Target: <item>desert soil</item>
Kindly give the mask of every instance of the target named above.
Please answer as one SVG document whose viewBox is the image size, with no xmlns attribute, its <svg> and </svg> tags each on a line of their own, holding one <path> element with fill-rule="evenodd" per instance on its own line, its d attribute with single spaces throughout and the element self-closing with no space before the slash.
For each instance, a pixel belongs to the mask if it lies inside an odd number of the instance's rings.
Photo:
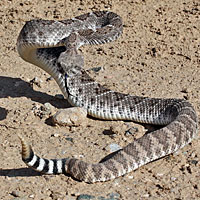
<svg viewBox="0 0 200 200">
<path fill-rule="evenodd" d="M 51 115 L 44 113 L 44 104 L 48 102 L 53 106 L 55 111 L 59 109 L 69 107 L 68 102 L 60 98 L 61 91 L 53 79 L 49 78 L 49 75 L 42 70 L 22 60 L 19 56 L 16 49 L 16 42 L 18 34 L 26 21 L 37 18 L 61 20 L 74 17 L 84 13 L 99 10 L 110 10 L 117 13 L 123 18 L 124 28 L 123 35 L 117 40 L 111 43 L 103 45 L 82 47 L 81 50 L 85 56 L 85 68 L 101 67 L 100 72 L 91 72 L 92 76 L 99 82 L 116 91 L 142 96 L 169 98 L 184 98 L 191 102 L 199 116 L 200 112 L 200 0 L 159 0 L 114 1 L 104 0 L 81 1 L 57 0 L 32 1 L 14 0 L 1 0 L 0 5 L 0 131 L 0 199 L 43 199 L 47 200 L 54 199 L 172 199 L 180 200 L 185 199 L 200 199 L 200 141 L 198 137 L 178 152 L 167 157 L 148 164 L 127 175 L 105 183 L 87 184 L 83 182 L 79 182 L 65 175 L 42 175 L 27 168 L 21 159 L 21 148 L 18 134 L 23 134 L 33 146 L 34 150 L 40 155 L 47 158 L 57 158 L 73 156 L 89 162 L 97 162 L 109 153 L 109 144 L 116 144 L 124 146 L 133 140 L 138 135 L 125 135 L 125 131 L 130 127 L 135 127 L 144 132 L 143 127 L 132 122 L 114 121 L 104 121 L 91 118 L 87 119 L 86 124 L 76 127 L 53 126 L 50 119 Z"/>
</svg>

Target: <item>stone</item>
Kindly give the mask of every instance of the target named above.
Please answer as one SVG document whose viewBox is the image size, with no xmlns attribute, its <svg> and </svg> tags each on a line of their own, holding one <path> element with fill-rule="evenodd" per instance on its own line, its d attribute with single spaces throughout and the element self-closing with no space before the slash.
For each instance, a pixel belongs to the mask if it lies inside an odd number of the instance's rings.
<svg viewBox="0 0 200 200">
<path fill-rule="evenodd" d="M 113 144 L 109 144 L 108 147 L 107 145 L 105 149 L 111 153 L 112 153 L 121 149 L 122 149 L 118 144 L 112 143 Z"/>
<path fill-rule="evenodd" d="M 32 84 L 34 84 L 38 86 L 39 87 L 41 87 L 41 85 L 43 81 L 37 77 L 33 78 L 30 82 Z"/>
<path fill-rule="evenodd" d="M 55 112 L 55 107 L 51 105 L 51 104 L 47 102 L 47 103 L 44 104 L 41 108 L 41 109 L 44 113 L 46 115 L 54 114 Z"/>
<path fill-rule="evenodd" d="M 86 194 L 82 194 L 78 196 L 77 200 L 88 200 L 95 199 L 95 196 Z"/>
<path fill-rule="evenodd" d="M 125 136 L 128 136 L 133 135 L 138 132 L 138 128 L 136 127 L 133 127 L 129 128 L 129 129 L 125 131 Z"/>
<path fill-rule="evenodd" d="M 84 125 L 87 121 L 87 111 L 85 109 L 78 107 L 71 107 L 73 108 L 61 109 L 59 111 L 58 110 L 54 116 L 53 114 L 52 120 L 53 118 L 53 123 L 61 126 L 77 126 Z"/>
<path fill-rule="evenodd" d="M 95 67 L 88 69 L 90 70 L 97 73 L 98 72 L 104 68 L 100 66 L 101 67 Z"/>
</svg>

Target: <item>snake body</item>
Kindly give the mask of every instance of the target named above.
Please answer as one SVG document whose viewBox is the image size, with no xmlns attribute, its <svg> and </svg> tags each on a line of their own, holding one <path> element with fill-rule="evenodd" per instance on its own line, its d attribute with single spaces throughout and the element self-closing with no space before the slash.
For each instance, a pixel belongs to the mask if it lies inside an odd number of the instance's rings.
<svg viewBox="0 0 200 200">
<path fill-rule="evenodd" d="M 97 164 L 91 164 L 74 158 L 56 159 L 45 159 L 41 158 L 35 154 L 30 146 L 23 137 L 21 138 L 22 148 L 22 159 L 28 166 L 38 171 L 48 174 L 56 174 L 60 173 L 69 174 L 79 180 L 90 183 L 110 180 L 123 175 L 136 169 L 145 164 L 174 152 L 188 144 L 197 135 L 198 124 L 196 112 L 190 103 L 183 99 L 169 99 L 153 98 L 134 96 L 113 91 L 104 87 L 91 78 L 83 68 L 84 64 L 84 60 L 82 55 L 78 53 L 78 48 L 83 45 L 101 44 L 115 40 L 121 35 L 123 27 L 121 18 L 113 12 L 99 11 L 81 15 L 72 19 L 60 21 L 42 20 L 34 20 L 27 22 L 20 32 L 17 43 L 17 48 L 20 55 L 24 60 L 38 66 L 53 76 L 66 98 L 73 106 L 77 106 L 85 108 L 88 114 L 97 118 L 113 120 L 133 120 L 133 121 L 163 126 L 162 128 L 145 135 L 129 144 L 125 147 Z"/>
</svg>

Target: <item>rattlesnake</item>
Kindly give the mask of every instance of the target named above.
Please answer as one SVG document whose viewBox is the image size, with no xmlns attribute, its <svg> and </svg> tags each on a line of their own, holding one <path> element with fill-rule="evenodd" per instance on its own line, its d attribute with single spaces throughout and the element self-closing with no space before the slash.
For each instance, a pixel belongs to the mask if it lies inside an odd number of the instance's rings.
<svg viewBox="0 0 200 200">
<path fill-rule="evenodd" d="M 56 159 L 43 159 L 34 154 L 30 145 L 21 136 L 22 150 L 22 159 L 28 166 L 38 171 L 48 174 L 53 174 L 62 173 L 69 174 L 76 179 L 90 183 L 110 180 L 132 171 L 145 164 L 174 152 L 188 144 L 194 138 L 197 133 L 198 124 L 196 113 L 191 104 L 183 99 L 162 99 L 133 96 L 112 91 L 102 86 L 91 78 L 83 68 L 83 56 L 77 51 L 80 46 L 88 44 L 101 44 L 112 41 L 121 35 L 123 27 L 121 18 L 116 13 L 105 11 L 99 11 L 81 15 L 72 19 L 60 21 L 42 20 L 34 20 L 27 22 L 20 32 L 17 43 L 17 48 L 20 55 L 24 60 L 36 65 L 48 72 L 55 79 L 66 98 L 72 105 L 82 107 L 87 110 L 88 115 L 103 119 L 116 120 L 131 120 L 139 122 L 164 126 L 162 128 L 147 134 L 129 144 L 124 148 L 109 156 L 101 162 L 96 164 L 90 164 L 74 158 Z"/>
</svg>

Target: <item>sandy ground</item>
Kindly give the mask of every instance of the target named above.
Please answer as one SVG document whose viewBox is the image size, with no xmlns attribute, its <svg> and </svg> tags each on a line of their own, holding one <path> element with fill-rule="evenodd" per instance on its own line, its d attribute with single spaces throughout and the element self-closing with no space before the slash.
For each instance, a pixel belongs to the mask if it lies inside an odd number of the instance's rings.
<svg viewBox="0 0 200 200">
<path fill-rule="evenodd" d="M 56 110 L 70 106 L 65 101 L 54 96 L 61 93 L 54 80 L 48 79 L 49 75 L 37 67 L 23 61 L 16 52 L 16 39 L 25 21 L 35 18 L 54 19 L 65 19 L 95 10 L 111 10 L 117 13 L 123 18 L 124 26 L 124 33 L 117 41 L 103 45 L 82 47 L 87 69 L 100 66 L 105 69 L 92 74 L 95 79 L 108 87 L 117 91 L 143 96 L 182 98 L 188 99 L 194 106 L 199 116 L 200 112 L 200 2 L 196 0 L 179 0 L 175 1 L 161 0 L 111 1 L 107 0 L 79 1 L 49 0 L 39 1 L 1 0 L 0 5 L 0 131 L 0 199 L 83 199 L 174 199 L 178 200 L 187 199 L 200 199 L 200 142 L 198 138 L 175 154 L 149 164 L 123 177 L 104 183 L 88 184 L 74 180 L 70 177 L 62 175 L 53 176 L 41 175 L 27 168 L 20 158 L 21 147 L 17 134 L 21 133 L 29 140 L 38 154 L 47 158 L 74 156 L 90 162 L 97 162 L 110 152 L 105 148 L 113 142 L 123 146 L 134 140 L 134 136 L 123 136 L 128 126 L 137 127 L 142 130 L 142 127 L 131 122 L 113 121 L 102 121 L 89 118 L 86 125 L 73 128 L 54 126 L 49 122 L 49 116 L 41 114 L 41 108 L 46 101 L 54 106 Z M 116 132 L 112 137 L 104 133 L 114 128 Z M 35 77 L 39 82 L 32 81 Z"/>
</svg>

